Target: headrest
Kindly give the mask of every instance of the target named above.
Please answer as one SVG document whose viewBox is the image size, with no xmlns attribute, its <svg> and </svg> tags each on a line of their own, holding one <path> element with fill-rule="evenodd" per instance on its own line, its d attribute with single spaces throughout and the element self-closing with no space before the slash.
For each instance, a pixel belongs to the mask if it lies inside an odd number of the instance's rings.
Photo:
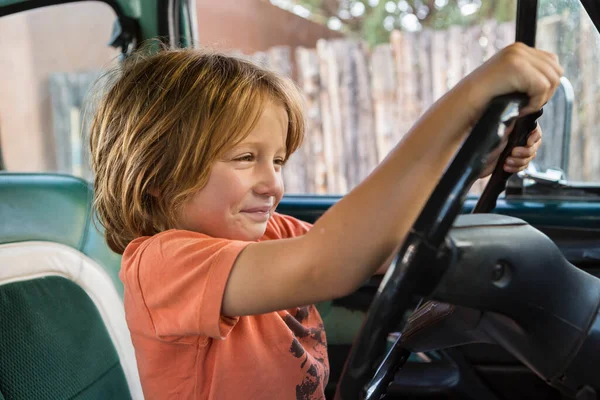
<svg viewBox="0 0 600 400">
<path fill-rule="evenodd" d="M 84 242 L 90 220 L 92 191 L 87 182 L 78 178 L 66 175 L 46 174 L 0 173 L 0 236 L 0 243 L 7 243 L 25 241 L 49 241 L 63 244 L 80 250 Z"/>
<path fill-rule="evenodd" d="M 118 291 L 122 294 L 122 284 L 118 277 L 121 257 L 109 249 L 104 240 L 103 230 L 92 214 L 93 189 L 92 184 L 75 176 L 41 173 L 11 173 L 1 172 L 0 177 L 0 244 L 7 243 L 35 241 L 44 241 L 62 244 L 78 250 L 96 261 L 105 268 L 113 280 Z"/>
</svg>

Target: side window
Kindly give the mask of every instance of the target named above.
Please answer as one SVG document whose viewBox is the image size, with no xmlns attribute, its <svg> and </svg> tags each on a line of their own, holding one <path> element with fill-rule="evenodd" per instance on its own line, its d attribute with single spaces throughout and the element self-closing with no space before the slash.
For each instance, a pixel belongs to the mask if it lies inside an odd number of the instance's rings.
<svg viewBox="0 0 600 400">
<path fill-rule="evenodd" d="M 107 45 L 116 16 L 111 7 L 102 2 L 88 1 L 46 7 L 3 17 L 0 21 L 0 73 L 3 82 L 0 91 L 0 146 L 6 169 L 10 171 L 29 172 L 62 172 L 90 179 L 86 149 L 82 133 L 82 112 L 89 88 L 104 67 L 116 59 L 119 52 Z"/>
<path fill-rule="evenodd" d="M 308 102 L 308 128 L 305 142 L 283 170 L 287 193 L 330 194 L 344 194 L 364 179 L 401 139 L 426 109 L 465 76 L 502 48 L 515 41 L 516 0 L 500 0 L 491 2 L 471 1 L 355 1 L 338 2 L 339 10 L 317 6 L 323 2 L 270 0 L 274 4 L 339 32 L 344 37 L 320 40 L 312 47 L 301 47 L 292 51 L 292 72 Z M 484 182 L 478 182 L 473 190 L 475 194 L 482 190 Z"/>
<path fill-rule="evenodd" d="M 536 43 L 536 47 L 556 53 L 564 70 L 565 82 L 545 109 L 545 113 L 539 120 L 545 135 L 537 163 L 538 169 L 561 168 L 569 181 L 600 182 L 600 136 L 597 131 L 600 124 L 600 99 L 599 95 L 600 81 L 600 34 L 579 0 L 541 0 L 539 4 Z"/>
</svg>

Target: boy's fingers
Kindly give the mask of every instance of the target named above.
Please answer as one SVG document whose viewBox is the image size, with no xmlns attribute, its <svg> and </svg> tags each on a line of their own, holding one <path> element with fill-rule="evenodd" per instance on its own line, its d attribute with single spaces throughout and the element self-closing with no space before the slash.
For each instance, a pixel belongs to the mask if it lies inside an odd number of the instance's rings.
<svg viewBox="0 0 600 400">
<path fill-rule="evenodd" d="M 536 49 L 532 49 L 532 57 L 529 61 L 543 74 L 557 87 L 560 83 L 560 79 L 564 72 L 562 68 L 558 62 L 558 58 L 555 54 L 547 52 L 542 50 Z"/>
<path fill-rule="evenodd" d="M 508 162 L 511 158 L 507 159 L 507 163 L 504 166 L 504 170 L 507 172 L 511 173 L 515 173 L 526 169 L 531 161 L 535 158 L 535 156 L 525 160 L 521 159 L 514 159 L 514 164 L 509 164 Z"/>
<path fill-rule="evenodd" d="M 535 130 L 531 132 L 528 138 L 527 142 L 527 146 L 531 147 L 532 146 L 537 143 L 541 141 L 542 135 L 541 129 L 540 129 L 538 125 Z"/>
<path fill-rule="evenodd" d="M 561 73 L 555 69 L 556 67 L 555 63 L 549 61 L 543 57 L 534 57 L 531 62 L 537 70 L 547 78 L 552 85 L 552 93 L 560 83 Z"/>
<path fill-rule="evenodd" d="M 535 158 L 536 154 L 535 151 L 533 154 L 529 156 L 524 158 L 522 157 L 508 157 L 506 160 L 505 164 L 506 166 L 514 168 L 525 167 Z"/>
<path fill-rule="evenodd" d="M 541 142 L 536 142 L 533 146 L 523 147 L 515 147 L 511 153 L 511 157 L 521 159 L 532 157 L 537 151 Z"/>
<path fill-rule="evenodd" d="M 549 93 L 553 90 L 552 87 L 552 83 L 544 76 L 543 76 L 530 84 L 530 89 L 527 91 L 530 96 L 529 103 L 520 111 L 520 116 L 524 116 L 535 112 L 544 106 L 547 102 L 550 97 Z"/>
<path fill-rule="evenodd" d="M 522 110 L 521 115 L 525 115 L 535 111 L 542 107 L 551 97 L 558 86 L 560 82 L 560 75 L 553 64 L 555 64 L 544 57 L 536 57 L 537 53 L 527 59 L 527 68 L 523 64 L 521 67 L 525 76 L 529 76 L 528 86 L 526 91 L 530 97 L 529 104 Z"/>
<path fill-rule="evenodd" d="M 563 76 L 564 72 L 564 71 L 559 62 L 559 60 L 558 56 L 554 53 L 553 53 L 538 49 L 542 56 L 546 58 L 558 75 Z"/>
</svg>

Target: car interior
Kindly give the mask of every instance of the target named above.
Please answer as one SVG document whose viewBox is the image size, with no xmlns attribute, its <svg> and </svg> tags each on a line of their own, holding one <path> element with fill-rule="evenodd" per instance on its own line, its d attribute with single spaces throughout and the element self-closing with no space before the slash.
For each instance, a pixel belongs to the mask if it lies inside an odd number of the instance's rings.
<svg viewBox="0 0 600 400">
<path fill-rule="evenodd" d="M 341 399 L 595 399 L 600 388 L 600 317 L 600 183 L 571 181 L 532 169 L 513 177 L 497 168 L 481 196 L 467 195 L 488 153 L 498 144 L 498 132 L 514 120 L 527 99 L 517 93 L 493 100 L 440 181 L 385 277 L 374 277 L 352 295 L 317 305 L 329 332 L 349 340 L 334 340 L 328 347 L 331 371 L 326 397 Z M 123 285 L 118 277 L 121 256 L 111 251 L 104 240 L 103 229 L 93 213 L 93 181 L 60 172 L 16 172 L 4 169 L 0 149 L 0 399 L 143 399 L 143 393 L 123 307 Z M 161 36 L 168 42 L 188 46 L 198 41 L 193 32 L 195 9 L 191 0 L 103 0 L 117 15 L 109 42 L 125 58 L 145 39 Z M 277 211 L 314 223 L 341 195 L 285 195 Z M 566 78 L 544 112 L 563 112 L 562 138 L 552 144 L 564 153 L 562 169 L 567 170 L 574 94 L 570 80 Z M 518 0 L 515 39 L 535 46 L 537 10 L 550 1 Z M 0 18 L 38 8 L 73 2 L 62 0 L 0 0 Z M 573 3 L 589 16 L 598 35 L 600 24 L 600 0 L 561 0 L 555 3 Z M 528 127 L 545 118 L 539 114 L 523 120 L 507 151 L 527 139 Z"/>
</svg>

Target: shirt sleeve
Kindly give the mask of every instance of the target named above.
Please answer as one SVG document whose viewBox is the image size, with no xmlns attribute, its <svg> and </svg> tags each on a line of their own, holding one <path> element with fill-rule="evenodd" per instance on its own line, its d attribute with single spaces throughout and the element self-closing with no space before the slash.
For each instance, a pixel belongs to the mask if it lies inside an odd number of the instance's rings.
<svg viewBox="0 0 600 400">
<path fill-rule="evenodd" d="M 269 222 L 267 229 L 266 235 L 270 239 L 278 239 L 291 238 L 301 236 L 308 232 L 312 228 L 312 224 L 300 220 L 294 217 L 278 213 L 274 213 Z"/>
<path fill-rule="evenodd" d="M 238 318 L 224 317 L 221 312 L 225 287 L 234 263 L 239 254 L 250 242 L 213 238 L 194 232 L 174 230 L 159 235 L 147 246 L 139 260 L 139 283 L 143 301 L 150 315 L 157 337 L 162 338 L 173 336 L 205 336 L 224 339 L 237 322 Z"/>
</svg>

